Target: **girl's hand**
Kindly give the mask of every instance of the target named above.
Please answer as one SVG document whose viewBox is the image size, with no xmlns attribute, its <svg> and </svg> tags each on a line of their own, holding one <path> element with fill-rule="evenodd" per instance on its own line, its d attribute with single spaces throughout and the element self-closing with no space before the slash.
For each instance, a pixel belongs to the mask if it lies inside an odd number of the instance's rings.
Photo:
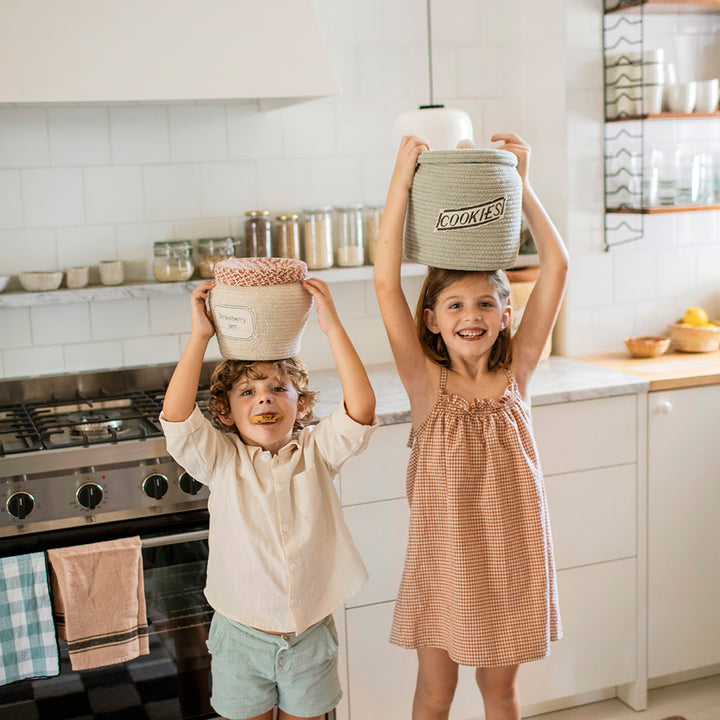
<svg viewBox="0 0 720 720">
<path fill-rule="evenodd" d="M 340 321 L 331 295 L 327 284 L 323 281 L 317 278 L 309 278 L 302 282 L 302 286 L 315 298 L 319 325 L 322 331 L 327 335 L 334 329 L 342 326 Z"/>
<path fill-rule="evenodd" d="M 215 330 L 211 315 L 206 303 L 210 290 L 216 283 L 209 280 L 201 283 L 193 290 L 191 297 L 192 327 L 192 333 L 207 339 L 211 338 L 215 334 Z"/>
<path fill-rule="evenodd" d="M 501 142 L 503 143 L 498 149 L 509 151 L 518 157 L 518 163 L 517 170 L 522 180 L 523 185 L 527 185 L 529 181 L 529 164 L 531 152 L 530 146 L 518 136 L 512 133 L 496 133 L 491 138 L 491 142 Z"/>
<path fill-rule="evenodd" d="M 396 187 L 409 192 L 412 184 L 418 157 L 421 152 L 430 149 L 426 141 L 416 136 L 404 136 L 401 141 L 391 182 L 391 188 Z"/>
</svg>

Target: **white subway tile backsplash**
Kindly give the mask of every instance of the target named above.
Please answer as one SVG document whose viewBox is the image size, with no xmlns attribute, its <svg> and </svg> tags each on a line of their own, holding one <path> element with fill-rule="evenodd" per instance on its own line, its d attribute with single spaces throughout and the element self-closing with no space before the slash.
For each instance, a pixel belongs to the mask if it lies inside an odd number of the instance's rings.
<svg viewBox="0 0 720 720">
<path fill-rule="evenodd" d="M 75 167 L 80 166 L 105 165 L 110 162 L 109 112 L 107 107 L 51 107 L 48 112 L 51 165 L 60 167 L 69 166 Z"/>
<path fill-rule="evenodd" d="M 123 166 L 119 167 L 88 168 L 84 171 L 84 184 L 86 208 L 86 222 L 91 223 L 114 223 L 137 222 L 144 220 L 142 172 L 139 166 Z"/>
<path fill-rule="evenodd" d="M 30 346 L 32 342 L 30 326 L 30 315 L 29 308 L 0 308 L 0 336 L 2 340 L 0 347 L 5 350 L 13 348 L 18 348 Z"/>
<path fill-rule="evenodd" d="M 227 159 L 228 155 L 225 111 L 223 105 L 170 106 L 169 116 L 170 120 L 170 149 L 172 162 L 181 162 L 218 161 Z"/>
<path fill-rule="evenodd" d="M 153 249 L 153 243 L 174 238 L 174 227 L 172 222 L 158 222 L 156 223 L 148 223 L 121 225 L 117 227 L 118 258 L 124 261 L 126 281 L 152 279 Z"/>
<path fill-rule="evenodd" d="M 612 301 L 622 303 L 648 301 L 655 300 L 657 293 L 655 259 L 654 254 L 628 248 L 623 252 L 613 253 L 613 292 Z"/>
<path fill-rule="evenodd" d="M 64 370 L 63 348 L 60 344 L 55 346 L 33 347 L 5 350 L 3 354 L 4 378 L 32 377 L 42 375 L 62 374 Z"/>
<path fill-rule="evenodd" d="M 181 352 L 180 342 L 178 334 L 152 337 L 123 339 L 123 345 L 124 367 L 133 367 L 165 363 L 178 362 Z"/>
<path fill-rule="evenodd" d="M 119 340 L 123 338 L 132 338 L 148 336 L 150 332 L 149 307 L 148 298 L 136 298 L 138 299 L 112 300 L 91 303 L 90 309 L 92 336 L 94 341 Z"/>
<path fill-rule="evenodd" d="M 314 198 L 324 198 L 324 202 L 337 205 L 358 203 L 362 195 L 362 181 L 359 158 L 355 157 L 345 158 L 334 157 L 330 158 L 319 158 L 311 161 L 311 168 L 310 181 Z"/>
<path fill-rule="evenodd" d="M 23 223 L 22 197 L 20 183 L 20 172 L 17 170 L 0 170 L 0 228 L 14 228 L 21 227 Z"/>
<path fill-rule="evenodd" d="M 56 229 L 39 229 L 0 230 L 0 274 L 11 274 L 15 275 L 25 271 L 52 271 L 59 270 L 56 247 Z"/>
<path fill-rule="evenodd" d="M 432 9 L 432 34 L 434 43 L 452 45 L 481 45 L 483 40 L 481 3 L 476 0 L 455 0 L 450 3 L 438 3 Z M 417 9 L 418 3 L 412 3 L 411 7 Z M 497 26 L 497 17 L 492 24 Z M 425 39 L 421 35 L 421 40 Z"/>
<path fill-rule="evenodd" d="M 0 167 L 11 168 L 43 167 L 48 165 L 50 159 L 47 124 L 47 110 L 43 108 L 0 108 L 0 160 Z"/>
<path fill-rule="evenodd" d="M 176 220 L 195 218 L 202 214 L 202 185 L 200 168 L 197 164 L 150 165 L 143 168 L 143 178 L 145 197 L 145 216 L 147 221 Z"/>
<path fill-rule="evenodd" d="M 568 290 L 568 297 L 571 307 L 577 308 L 612 305 L 613 299 L 613 256 L 608 253 L 600 252 L 572 258 L 572 270 L 569 275 Z"/>
<path fill-rule="evenodd" d="M 309 181 L 311 163 L 309 159 L 294 159 L 266 160 L 258 163 L 256 171 L 256 208 L 250 205 L 245 207 L 242 211 L 257 209 L 293 209 L 313 204 L 323 203 L 323 199 L 315 199 Z"/>
<path fill-rule="evenodd" d="M 282 139 L 285 157 L 292 158 L 324 157 L 334 155 L 336 151 L 336 131 L 332 106 L 327 100 L 318 100 L 310 103 L 294 105 L 288 108 L 283 112 L 282 125 Z"/>
<path fill-rule="evenodd" d="M 238 215 L 242 210 L 255 204 L 255 166 L 252 162 L 238 162 L 205 163 L 201 165 L 201 171 L 203 215 L 208 217 Z"/>
<path fill-rule="evenodd" d="M 168 107 L 110 107 L 111 152 L 113 164 L 153 164 L 169 162 L 170 158 Z"/>
<path fill-rule="evenodd" d="M 84 226 L 68 228 L 58 228 L 57 233 L 57 249 L 58 267 L 63 270 L 69 267 L 89 265 L 96 265 L 102 260 L 117 259 L 117 245 L 114 226 L 106 225 L 104 226 Z"/>
<path fill-rule="evenodd" d="M 33 345 L 56 345 L 79 342 L 89 342 L 92 338 L 90 326 L 90 312 L 88 303 L 72 303 L 66 304 L 30 307 L 31 328 Z"/>
<path fill-rule="evenodd" d="M 461 97 L 504 97 L 507 93 L 508 63 L 513 62 L 513 58 L 517 56 L 517 49 L 514 54 L 508 53 L 504 45 L 485 45 L 479 46 L 459 47 L 458 52 L 458 92 Z M 513 81 L 518 81 L 517 75 Z"/>
<path fill-rule="evenodd" d="M 102 342 L 81 343 L 65 345 L 63 349 L 66 372 L 81 372 L 100 369 L 113 369 L 122 367 L 123 363 L 122 344 L 119 340 Z"/>
<path fill-rule="evenodd" d="M 657 252 L 657 282 L 660 292 L 667 297 L 679 297 L 696 287 L 697 281 L 696 269 L 697 265 L 696 248 L 690 246 L 673 249 L 662 249 Z"/>
<path fill-rule="evenodd" d="M 239 160 L 246 160 L 264 158 L 277 158 L 283 156 L 282 129 L 282 111 L 276 110 L 261 111 L 256 103 L 235 103 L 226 105 L 226 116 L 229 150 L 229 158 Z"/>
<path fill-rule="evenodd" d="M 46 227 L 76 225 L 82 224 L 85 220 L 82 172 L 79 168 L 50 168 L 44 169 L 22 170 L 21 176 L 24 205 L 25 223 L 28 227 Z"/>
<path fill-rule="evenodd" d="M 189 333 L 191 329 L 191 308 L 189 295 L 165 297 L 153 297 L 149 298 L 150 321 L 150 331 L 152 335 L 167 335 L 171 333 Z"/>
</svg>

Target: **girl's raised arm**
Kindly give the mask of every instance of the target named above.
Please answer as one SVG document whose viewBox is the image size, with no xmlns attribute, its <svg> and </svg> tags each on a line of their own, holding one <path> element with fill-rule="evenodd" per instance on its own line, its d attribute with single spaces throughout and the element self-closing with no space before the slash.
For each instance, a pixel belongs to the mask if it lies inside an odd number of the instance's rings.
<svg viewBox="0 0 720 720">
<path fill-rule="evenodd" d="M 423 382 L 425 363 L 425 356 L 416 333 L 414 320 L 401 286 L 402 243 L 405 218 L 410 190 L 413 180 L 418 155 L 429 147 L 422 139 L 412 136 L 404 136 L 401 142 L 387 197 L 375 253 L 374 284 L 379 306 L 399 376 L 409 393 L 413 384 Z"/>
<path fill-rule="evenodd" d="M 491 140 L 505 143 L 498 149 L 508 150 L 518 157 L 518 171 L 522 179 L 523 189 L 522 211 L 537 248 L 540 267 L 540 275 L 526 304 L 521 321 L 513 340 L 513 368 L 521 388 L 525 386 L 537 364 L 555 323 L 566 285 L 569 263 L 567 250 L 559 233 L 532 188 L 528 179 L 530 146 L 511 132 L 492 135 Z"/>
</svg>

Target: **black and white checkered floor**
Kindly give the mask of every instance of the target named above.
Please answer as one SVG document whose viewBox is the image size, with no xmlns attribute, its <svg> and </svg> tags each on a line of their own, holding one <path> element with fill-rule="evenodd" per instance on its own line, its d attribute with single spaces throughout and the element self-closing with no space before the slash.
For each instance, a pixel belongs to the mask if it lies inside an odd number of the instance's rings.
<svg viewBox="0 0 720 720">
<path fill-rule="evenodd" d="M 176 666 L 155 635 L 150 634 L 150 654 L 137 659 L 129 664 L 115 665 L 87 671 L 72 672 L 66 652 L 61 651 L 61 674 L 55 677 L 38 680 L 27 680 L 0 687 L 0 720 L 177 720 L 184 717 L 217 717 L 206 707 L 181 709 L 179 694 L 195 702 L 201 693 L 192 693 L 193 678 L 178 676 Z M 195 681 L 208 682 L 207 677 L 194 676 Z"/>
</svg>

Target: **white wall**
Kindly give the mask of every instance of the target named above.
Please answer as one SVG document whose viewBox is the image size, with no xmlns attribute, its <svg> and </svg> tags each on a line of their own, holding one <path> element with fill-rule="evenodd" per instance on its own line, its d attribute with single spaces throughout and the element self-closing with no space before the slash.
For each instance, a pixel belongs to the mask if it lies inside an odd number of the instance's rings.
<svg viewBox="0 0 720 720">
<path fill-rule="evenodd" d="M 241 233 L 243 211 L 262 207 L 277 212 L 313 204 L 382 203 L 394 161 L 391 132 L 394 116 L 428 101 L 425 8 L 423 0 L 313 0 L 342 90 L 340 96 L 263 113 L 253 104 L 107 105 L 0 106 L 0 274 L 58 268 L 116 258 L 126 261 L 128 279 L 148 278 L 153 241 Z M 620 349 L 623 335 L 658 331 L 687 304 L 705 304 L 720 314 L 716 290 L 720 261 L 716 212 L 651 219 L 645 241 L 603 252 L 601 3 L 597 0 L 445 0 L 434 7 L 433 48 L 435 100 L 466 110 L 473 118 L 477 143 L 488 145 L 491 133 L 509 128 L 524 136 L 533 146 L 532 181 L 570 247 L 573 263 L 567 306 L 554 347 L 569 354 Z M 175 361 L 189 333 L 188 300 L 181 297 L 88 303 L 0 310 L 0 374 L 5 377 Z M 369 280 L 332 285 L 343 318 L 366 363 L 391 361 Z M 312 369 L 332 366 L 327 347 L 313 319 L 303 342 L 303 353 Z M 417 279 L 407 281 L 410 294 L 417 290 Z"/>
</svg>

